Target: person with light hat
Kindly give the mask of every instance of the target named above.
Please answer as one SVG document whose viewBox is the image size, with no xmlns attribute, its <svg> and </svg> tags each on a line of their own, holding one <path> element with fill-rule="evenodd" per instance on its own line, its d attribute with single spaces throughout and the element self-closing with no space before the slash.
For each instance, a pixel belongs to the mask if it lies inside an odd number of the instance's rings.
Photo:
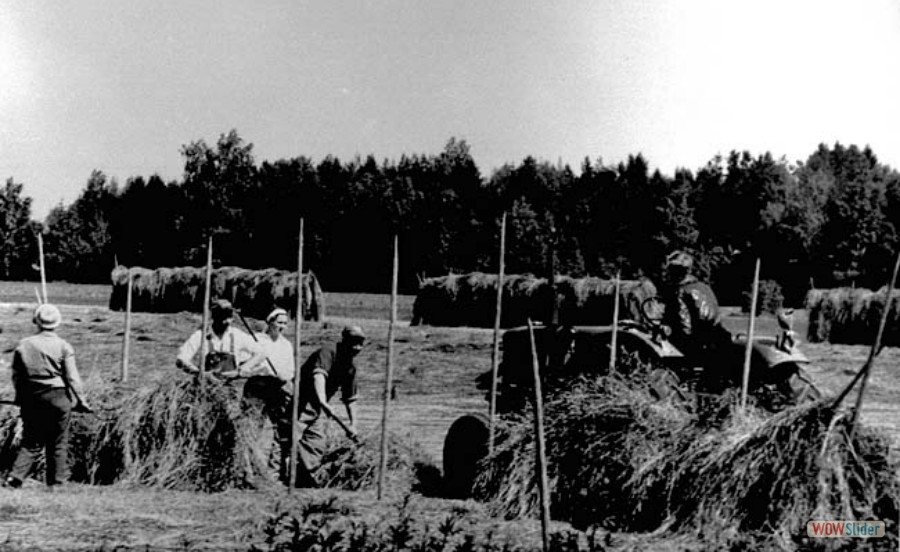
<svg viewBox="0 0 900 552">
<path fill-rule="evenodd" d="M 207 354 L 203 370 L 217 377 L 227 380 L 253 373 L 265 361 L 265 357 L 259 345 L 247 334 L 231 326 L 233 311 L 232 302 L 219 298 L 210 305 L 211 327 L 206 336 L 207 344 Z M 175 365 L 190 374 L 199 373 L 202 330 L 197 330 L 186 340 L 179 350 Z"/>
<path fill-rule="evenodd" d="M 73 410 L 90 411 L 90 407 L 83 398 L 83 383 L 77 368 L 73 347 L 54 331 L 60 326 L 62 319 L 59 309 L 50 303 L 37 306 L 32 319 L 38 329 L 37 333 L 20 341 L 14 352 L 12 367 L 12 377 L 23 425 L 22 444 L 12 469 L 6 480 L 6 486 L 13 488 L 20 487 L 43 449 L 45 453 L 46 484 L 51 487 L 65 483 L 69 478 L 68 451 L 70 414 Z"/>
<path fill-rule="evenodd" d="M 298 485 L 308 487 L 318 487 L 316 475 L 326 448 L 325 417 L 338 418 L 328 401 L 340 390 L 348 419 L 348 436 L 357 440 L 355 404 L 358 395 L 356 357 L 363 349 L 366 337 L 362 329 L 356 325 L 349 325 L 341 331 L 341 340 L 336 344 L 327 344 L 316 351 L 304 362 L 300 369 L 299 417 L 298 422 L 299 460 L 297 465 Z M 284 452 L 289 454 L 289 447 Z"/>
</svg>

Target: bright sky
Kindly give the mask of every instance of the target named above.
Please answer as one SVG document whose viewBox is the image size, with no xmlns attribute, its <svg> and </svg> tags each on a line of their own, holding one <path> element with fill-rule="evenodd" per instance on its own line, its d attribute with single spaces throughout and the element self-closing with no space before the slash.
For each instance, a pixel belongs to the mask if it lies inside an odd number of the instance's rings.
<svg viewBox="0 0 900 552">
<path fill-rule="evenodd" d="M 526 155 L 579 167 L 585 156 L 612 164 L 640 151 L 667 175 L 680 166 L 697 169 L 717 154 L 735 149 L 805 160 L 820 142 L 870 145 L 883 162 L 900 168 L 900 4 L 895 0 L 844 1 L 728 0 L 504 0 L 238 1 L 4 0 L 0 5 L 0 179 L 14 178 L 35 201 L 33 215 L 41 220 L 52 206 L 74 200 L 95 168 L 119 180 L 158 173 L 167 181 L 182 178 L 181 145 L 202 138 L 211 144 L 233 127 L 254 147 L 257 162 L 306 155 L 317 161 L 331 153 L 346 161 L 356 153 L 398 160 L 402 153 L 439 153 L 450 136 L 466 139 L 485 176 L 506 162 L 519 163 Z"/>
</svg>

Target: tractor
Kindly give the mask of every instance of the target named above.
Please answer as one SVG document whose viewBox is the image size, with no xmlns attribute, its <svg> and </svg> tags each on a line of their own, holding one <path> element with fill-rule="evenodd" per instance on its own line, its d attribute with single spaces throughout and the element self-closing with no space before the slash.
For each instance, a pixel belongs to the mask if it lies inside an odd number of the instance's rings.
<svg viewBox="0 0 900 552">
<path fill-rule="evenodd" d="M 651 367 L 653 394 L 661 398 L 677 393 L 684 400 L 699 405 L 711 395 L 721 394 L 725 389 L 741 387 L 747 335 L 737 334 L 716 358 L 717 378 L 711 383 L 709 369 L 695 359 L 687 357 L 667 339 L 667 329 L 661 322 L 661 305 L 656 297 L 645 300 L 640 306 L 641 321 L 623 320 L 618 324 L 616 342 L 617 358 L 629 357 Z M 533 327 L 543 391 L 550 395 L 577 378 L 606 375 L 609 370 L 613 326 L 561 326 L 552 324 Z M 751 366 L 748 391 L 758 405 L 770 411 L 778 411 L 791 404 L 816 399 L 822 396 L 801 368 L 810 362 L 796 344 L 789 328 L 783 327 L 782 335 L 754 337 L 751 352 Z M 467 498 L 470 494 L 479 463 L 488 453 L 488 416 L 481 413 L 462 415 L 451 426 L 444 440 L 443 463 L 447 495 L 457 498 Z M 533 379 L 530 330 L 527 326 L 506 330 L 502 339 L 502 360 L 499 364 L 496 405 L 498 415 L 525 411 L 533 399 Z M 477 377 L 478 388 L 490 392 L 492 375 L 490 371 Z"/>
</svg>

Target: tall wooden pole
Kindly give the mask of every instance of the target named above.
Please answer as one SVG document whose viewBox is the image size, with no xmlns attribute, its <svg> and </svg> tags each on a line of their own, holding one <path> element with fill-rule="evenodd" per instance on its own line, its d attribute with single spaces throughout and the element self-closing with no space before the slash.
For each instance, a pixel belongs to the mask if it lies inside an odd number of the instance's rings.
<svg viewBox="0 0 900 552">
<path fill-rule="evenodd" d="M 129 369 L 130 336 L 131 326 L 132 298 L 132 280 L 133 276 L 131 268 L 128 268 L 127 281 L 126 301 L 125 324 L 123 337 L 122 360 L 120 378 L 122 382 L 128 381 Z"/>
<path fill-rule="evenodd" d="M 617 339 L 619 320 L 619 300 L 620 294 L 621 272 L 617 271 L 615 283 L 614 299 L 613 320 L 610 349 L 609 374 L 611 374 L 616 370 L 617 358 Z"/>
<path fill-rule="evenodd" d="M 47 303 L 48 299 L 47 296 L 46 279 L 44 258 L 42 234 L 39 232 L 37 235 L 39 254 L 39 261 L 41 284 L 42 296 L 43 298 L 42 303 Z"/>
<path fill-rule="evenodd" d="M 900 270 L 900 253 L 896 260 L 891 279 L 888 284 L 882 315 L 880 319 L 878 331 L 874 342 L 865 365 L 860 372 L 862 375 L 862 382 L 851 419 L 850 436 L 852 438 L 855 432 L 857 419 L 861 410 L 864 395 L 867 383 L 875 357 L 879 351 L 884 331 L 892 304 L 892 296 L 898 274 Z"/>
<path fill-rule="evenodd" d="M 491 360 L 491 383 L 489 417 L 489 453 L 493 455 L 495 434 L 496 404 L 500 350 L 500 331 L 502 311 L 502 300 L 505 270 L 505 256 L 506 222 L 507 215 L 504 211 L 501 221 L 500 247 L 499 254 L 499 266 L 496 301 L 492 355 Z"/>
<path fill-rule="evenodd" d="M 208 339 L 207 341 L 209 318 L 209 306 L 210 300 L 213 251 L 213 239 L 211 235 L 208 240 L 206 272 L 205 274 L 204 295 L 202 307 L 201 338 L 199 368 L 199 378 L 201 390 L 205 387 L 205 379 L 203 376 L 205 369 L 206 359 L 208 351 Z"/>
<path fill-rule="evenodd" d="M 533 323 L 529 317 L 528 322 L 531 349 L 534 396 L 533 404 L 535 431 L 536 453 L 536 467 L 538 472 L 541 507 L 541 520 L 543 551 L 547 552 L 550 548 L 549 530 L 550 516 L 550 506 L 549 485 L 548 481 L 545 442 L 543 416 L 543 407 L 539 363 L 534 332 Z"/>
<path fill-rule="evenodd" d="M 290 469 L 290 480 L 288 486 L 289 491 L 296 486 L 299 439 L 297 422 L 299 411 L 300 380 L 302 359 L 301 350 L 301 335 L 303 315 L 302 307 L 303 281 L 303 257 L 304 235 L 304 218 L 300 219 L 298 254 L 297 291 L 297 300 L 294 343 L 295 365 L 292 394 L 291 437 L 291 444 L 289 465 Z"/>
<path fill-rule="evenodd" d="M 744 410 L 747 402 L 752 353 L 755 325 L 756 310 L 758 295 L 758 287 L 761 261 L 759 257 L 756 260 L 751 299 L 749 324 L 748 328 L 747 343 L 745 350 L 741 397 L 741 409 Z"/>
<path fill-rule="evenodd" d="M 398 246 L 398 238 L 395 233 L 393 248 L 393 256 L 390 321 L 388 335 L 388 346 L 385 383 L 383 399 L 380 464 L 377 491 L 377 499 L 382 500 L 385 475 L 387 470 L 388 450 L 388 438 L 389 408 L 391 395 L 394 349 L 394 336 L 397 314 L 398 276 L 399 259 Z"/>
</svg>

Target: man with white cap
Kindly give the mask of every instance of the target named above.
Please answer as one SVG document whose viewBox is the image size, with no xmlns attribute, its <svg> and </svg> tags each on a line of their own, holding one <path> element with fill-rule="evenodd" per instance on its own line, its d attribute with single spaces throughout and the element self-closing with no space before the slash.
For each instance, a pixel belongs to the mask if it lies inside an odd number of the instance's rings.
<svg viewBox="0 0 900 552">
<path fill-rule="evenodd" d="M 299 437 L 298 485 L 308 487 L 318 486 L 315 475 L 326 449 L 325 425 L 327 417 L 338 418 L 328 402 L 339 389 L 349 421 L 347 425 L 349 437 L 357 439 L 355 404 L 358 392 L 357 383 L 357 369 L 354 360 L 363 348 L 366 337 L 360 326 L 350 325 L 342 329 L 341 340 L 337 345 L 327 344 L 316 351 L 305 361 L 300 369 L 299 417 L 298 421 Z M 283 452 L 289 452 L 289 447 Z"/>
<path fill-rule="evenodd" d="M 14 352 L 12 368 L 12 377 L 23 423 L 23 432 L 21 448 L 6 482 L 7 487 L 20 488 L 43 449 L 45 453 L 46 475 L 46 484 L 51 487 L 65 483 L 69 478 L 68 457 L 69 423 L 72 410 L 91 410 L 83 398 L 83 382 L 77 369 L 73 347 L 55 332 L 61 323 L 62 318 L 58 308 L 50 304 L 38 305 L 33 316 L 33 321 L 39 331 L 34 335 L 21 340 Z"/>
</svg>

